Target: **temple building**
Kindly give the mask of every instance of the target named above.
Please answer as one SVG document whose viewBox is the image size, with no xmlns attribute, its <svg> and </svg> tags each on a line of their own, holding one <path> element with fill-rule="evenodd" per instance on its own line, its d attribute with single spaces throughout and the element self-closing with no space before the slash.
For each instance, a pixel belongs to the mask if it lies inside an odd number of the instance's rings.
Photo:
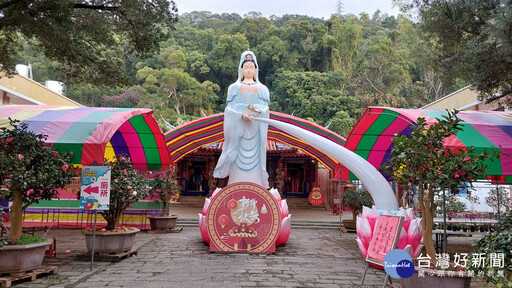
<svg viewBox="0 0 512 288">
<path fill-rule="evenodd" d="M 326 169 L 319 166 L 315 159 L 299 149 L 274 141 L 268 139 L 267 144 L 267 171 L 269 174 L 269 186 L 276 188 L 286 197 L 308 197 L 309 193 L 313 187 L 319 185 L 318 180 L 318 169 Z M 227 179 L 218 179 L 213 177 L 213 171 L 215 167 L 222 150 L 223 142 L 219 142 L 203 146 L 189 154 L 176 164 L 180 184 L 182 188 L 182 195 L 201 195 L 205 196 L 213 193 L 216 187 L 226 187 Z"/>
<path fill-rule="evenodd" d="M 328 210 L 333 203 L 333 188 L 329 180 L 340 176 L 341 166 L 338 162 L 313 146 L 290 135 L 270 125 L 268 129 L 267 152 L 267 162 L 266 167 L 269 174 L 269 186 L 278 189 L 282 196 L 288 198 L 307 198 L 314 187 L 319 187 L 329 203 L 325 203 Z M 176 128 L 166 133 L 166 139 L 171 157 L 171 163 L 177 171 L 179 182 L 182 188 L 182 196 L 204 196 L 211 195 L 216 187 L 225 187 L 229 178 L 219 179 L 213 177 L 213 172 L 222 151 L 223 140 L 223 112 L 196 120 Z M 270 118 L 289 123 L 307 130 L 333 141 L 341 146 L 345 144 L 345 138 L 315 123 L 293 116 L 277 112 L 271 111 Z"/>
</svg>

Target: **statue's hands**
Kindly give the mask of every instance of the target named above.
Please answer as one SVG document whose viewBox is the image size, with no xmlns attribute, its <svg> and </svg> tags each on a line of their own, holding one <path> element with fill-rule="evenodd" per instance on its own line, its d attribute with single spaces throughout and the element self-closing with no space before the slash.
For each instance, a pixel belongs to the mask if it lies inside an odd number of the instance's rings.
<svg viewBox="0 0 512 288">
<path fill-rule="evenodd" d="M 255 113 L 260 114 L 261 114 L 261 110 L 260 110 L 256 108 L 251 104 L 250 104 L 246 107 L 251 111 Z"/>
<path fill-rule="evenodd" d="M 249 122 L 252 121 L 252 116 L 248 113 L 243 113 L 242 115 L 242 119 L 245 121 Z"/>
</svg>

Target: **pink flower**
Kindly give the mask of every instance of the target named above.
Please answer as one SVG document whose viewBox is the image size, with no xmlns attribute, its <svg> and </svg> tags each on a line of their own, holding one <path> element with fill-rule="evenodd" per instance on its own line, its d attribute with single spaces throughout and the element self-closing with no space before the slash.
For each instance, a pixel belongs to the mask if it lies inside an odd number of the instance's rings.
<svg viewBox="0 0 512 288">
<path fill-rule="evenodd" d="M 7 144 L 8 143 L 13 141 L 15 139 L 12 137 L 10 137 L 6 139 Z"/>
<path fill-rule="evenodd" d="M 127 173 L 126 169 L 123 169 L 122 171 L 125 175 Z"/>
<path fill-rule="evenodd" d="M 64 171 L 68 170 L 69 167 L 68 164 L 64 164 L 62 167 L 63 172 Z"/>
<path fill-rule="evenodd" d="M 19 154 L 17 155 L 19 160 L 21 161 L 24 157 L 22 154 Z"/>
<path fill-rule="evenodd" d="M 119 157 L 119 161 L 124 161 L 127 159 L 124 157 Z"/>
<path fill-rule="evenodd" d="M 454 177 L 457 178 L 459 178 L 461 176 L 457 173 L 455 173 Z"/>
<path fill-rule="evenodd" d="M 114 179 L 114 182 L 117 183 L 118 183 L 118 179 Z"/>
<path fill-rule="evenodd" d="M 66 252 L 64 253 L 68 253 L 67 254 L 71 252 L 69 249 L 64 251 Z"/>
<path fill-rule="evenodd" d="M 58 152 L 56 152 L 56 151 L 52 153 L 53 158 L 54 157 L 57 156 Z"/>
<path fill-rule="evenodd" d="M 472 177 L 470 176 L 467 177 L 470 179 L 472 179 Z"/>
<path fill-rule="evenodd" d="M 127 189 L 131 190 L 132 188 L 132 186 L 127 186 Z"/>
</svg>

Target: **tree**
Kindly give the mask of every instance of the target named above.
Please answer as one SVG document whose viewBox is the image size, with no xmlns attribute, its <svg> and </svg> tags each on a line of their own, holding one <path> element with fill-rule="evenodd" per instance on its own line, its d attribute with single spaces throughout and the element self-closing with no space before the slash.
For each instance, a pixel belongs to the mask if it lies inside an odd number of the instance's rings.
<svg viewBox="0 0 512 288">
<path fill-rule="evenodd" d="M 108 96 L 104 95 L 102 98 L 102 102 L 100 106 L 105 107 L 114 107 L 131 108 L 136 107 L 139 102 L 140 102 L 143 91 L 140 87 L 130 87 L 118 96 Z"/>
<path fill-rule="evenodd" d="M 418 200 L 422 215 L 422 231 L 426 250 L 433 263 L 437 263 L 436 258 L 436 252 L 432 240 L 433 218 L 436 207 L 435 202 L 435 196 L 445 195 L 446 190 L 457 193 L 459 188 L 465 188 L 476 180 L 478 176 L 483 175 L 487 168 L 483 161 L 490 157 L 487 151 L 477 153 L 474 147 L 468 147 L 465 151 L 443 146 L 444 140 L 455 135 L 463 129 L 461 121 L 456 115 L 457 111 L 449 112 L 434 124 L 429 126 L 424 118 L 417 118 L 417 124 L 409 136 L 403 135 L 392 139 L 394 145 L 389 162 L 382 167 L 390 177 L 405 189 L 411 185 L 418 188 Z"/>
<path fill-rule="evenodd" d="M 274 25 L 267 19 L 260 16 L 255 18 L 245 18 L 235 31 L 242 34 L 243 34 L 250 43 L 250 47 L 254 47 L 261 42 L 261 39 L 267 29 Z"/>
<path fill-rule="evenodd" d="M 177 177 L 173 174 L 176 174 L 170 169 L 164 174 L 159 174 L 151 181 L 149 193 L 154 197 L 159 199 L 163 204 L 162 212 L 162 216 L 169 216 L 169 210 L 170 200 L 176 200 L 179 196 L 181 191 L 181 187 L 177 183 Z"/>
<path fill-rule="evenodd" d="M 237 78 L 238 73 L 239 55 L 243 52 L 249 49 L 249 43 L 243 34 L 238 34 L 232 35 L 226 34 L 220 36 L 216 44 L 213 49 L 208 55 L 206 60 L 209 68 L 210 66 L 210 76 L 209 80 L 220 85 L 222 94 L 226 95 L 228 86 L 234 82 Z"/>
<path fill-rule="evenodd" d="M 329 124 L 327 128 L 341 135 L 342 136 L 347 137 L 356 122 L 356 119 L 351 117 L 350 116 L 348 112 L 342 110 L 337 112 L 336 113 L 331 119 L 330 126 Z"/>
<path fill-rule="evenodd" d="M 512 202 L 511 204 L 511 199 L 510 194 L 508 190 L 501 186 L 499 186 L 499 187 L 491 189 L 490 190 L 489 195 L 485 197 L 486 204 L 490 206 L 493 210 L 494 212 L 499 214 L 504 213 L 511 208 Z"/>
<path fill-rule="evenodd" d="M 131 159 L 123 155 L 116 155 L 116 160 L 109 161 L 107 158 L 104 164 L 111 167 L 110 201 L 109 210 L 102 211 L 101 214 L 107 222 L 107 226 L 106 229 L 111 230 L 115 229 L 122 215 L 126 209 L 141 199 L 147 197 L 148 193 L 147 186 L 148 182 L 147 178 L 134 168 Z"/>
<path fill-rule="evenodd" d="M 44 143 L 48 136 L 41 134 L 36 134 L 30 131 L 28 125 L 9 118 L 10 127 L 0 127 L 0 197 L 13 202 L 10 209 L 11 229 L 7 240 L 14 243 L 20 239 L 22 232 L 23 210 L 32 204 L 37 203 L 41 200 L 50 200 L 59 195 L 59 190 L 67 185 L 75 175 L 75 171 L 71 166 L 71 155 L 67 153 L 60 153 Z"/>
<path fill-rule="evenodd" d="M 117 83 L 126 79 L 123 74 L 124 66 L 122 55 L 136 54 L 141 57 L 146 57 L 159 50 L 159 42 L 165 39 L 177 18 L 175 14 L 177 10 L 173 1 L 161 0 L 112 0 L 108 1 L 28 0 L 2 1 L 0 5 L 0 68 L 2 72 L 13 73 L 16 56 L 22 47 L 18 42 L 23 37 L 31 39 L 47 58 L 59 62 L 61 71 L 66 79 L 77 81 L 88 81 L 92 83 Z"/>
<path fill-rule="evenodd" d="M 484 1 L 474 0 L 456 0 L 452 1 L 438 0 L 401 0 L 402 5 L 407 12 L 417 8 L 417 13 L 421 19 L 420 24 L 422 29 L 427 33 L 427 37 L 435 39 L 436 47 L 435 63 L 439 63 L 440 68 L 447 80 L 453 82 L 455 78 L 461 78 L 473 84 L 484 97 L 495 100 L 512 92 L 512 40 L 512 23 L 510 19 L 512 12 L 509 0 Z"/>
<path fill-rule="evenodd" d="M 351 19 L 343 23 L 339 17 L 334 16 L 328 20 L 327 25 L 329 28 L 329 33 L 335 38 L 339 45 L 339 53 L 341 70 L 349 77 L 352 77 L 353 70 L 356 64 L 358 54 L 361 52 L 359 48 L 360 40 L 362 33 L 362 27 L 357 19 Z"/>
<path fill-rule="evenodd" d="M 213 107 L 217 100 L 216 92 L 220 89 L 218 85 L 208 81 L 201 83 L 187 73 L 177 68 L 165 68 L 157 70 L 148 67 L 144 67 L 137 72 L 137 76 L 145 92 L 138 106 L 149 107 L 154 110 L 156 115 L 162 114 L 162 108 L 172 108 L 176 111 L 170 115 L 167 113 L 163 113 L 165 117 L 175 115 L 186 114 L 198 116 L 204 116 L 200 113 L 213 113 Z"/>
<path fill-rule="evenodd" d="M 403 88 L 406 84 L 411 82 L 411 77 L 408 72 L 410 63 L 397 48 L 398 48 L 388 36 L 381 33 L 373 37 L 364 52 L 363 58 L 356 69 L 354 75 L 357 79 L 362 94 L 376 95 L 389 93 L 398 94 L 401 88 Z"/>
</svg>

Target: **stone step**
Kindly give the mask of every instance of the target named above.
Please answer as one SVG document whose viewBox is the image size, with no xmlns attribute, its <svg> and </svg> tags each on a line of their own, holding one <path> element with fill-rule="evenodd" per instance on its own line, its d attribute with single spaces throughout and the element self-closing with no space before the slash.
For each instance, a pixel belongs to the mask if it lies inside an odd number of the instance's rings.
<svg viewBox="0 0 512 288">
<path fill-rule="evenodd" d="M 340 224 L 335 222 L 308 221 L 294 221 L 292 216 L 292 229 L 340 229 Z M 182 227 L 199 227 L 198 219 L 182 219 L 178 218 L 176 225 Z"/>
<path fill-rule="evenodd" d="M 185 207 L 202 208 L 206 197 L 202 196 L 180 196 L 180 202 L 176 203 L 171 203 L 171 207 Z M 314 206 L 310 204 L 307 198 L 299 198 L 291 197 L 282 199 L 286 199 L 289 209 L 296 210 L 307 210 L 312 209 L 325 210 L 325 207 L 320 207 Z"/>
<path fill-rule="evenodd" d="M 180 202 L 175 203 L 171 203 L 171 207 L 183 207 L 202 208 L 204 204 L 204 202 L 206 197 L 202 196 L 180 196 Z"/>
</svg>

